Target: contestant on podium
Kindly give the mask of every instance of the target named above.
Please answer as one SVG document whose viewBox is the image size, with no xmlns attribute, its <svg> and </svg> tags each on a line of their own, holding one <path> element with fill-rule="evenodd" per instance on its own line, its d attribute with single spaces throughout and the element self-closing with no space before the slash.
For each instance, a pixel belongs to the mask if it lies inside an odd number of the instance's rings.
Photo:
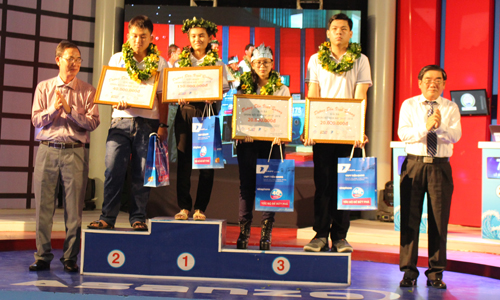
<svg viewBox="0 0 500 300">
<path fill-rule="evenodd" d="M 167 132 L 168 104 L 161 104 L 161 93 L 157 94 L 152 109 L 132 108 L 123 101 L 113 107 L 112 119 L 106 143 L 104 195 L 104 200 L 102 208 L 102 213 L 99 220 L 91 222 L 87 227 L 91 229 L 113 229 L 119 212 L 123 187 L 128 164 L 131 163 L 132 177 L 132 184 L 131 189 L 132 195 L 129 207 L 129 220 L 133 229 L 137 231 L 147 231 L 146 216 L 146 206 L 149 198 L 150 188 L 144 186 L 144 176 L 148 147 L 149 135 L 154 132 L 158 133 L 159 138 L 163 141 L 167 139 Z M 128 40 L 122 47 L 122 51 L 113 55 L 109 62 L 109 66 L 127 68 L 133 80 L 140 81 L 139 77 L 148 79 L 160 71 L 160 80 L 157 91 L 160 93 L 162 88 L 162 69 L 167 67 L 167 61 L 161 57 L 156 45 L 152 43 L 153 39 L 153 24 L 147 16 L 139 15 L 130 20 L 128 27 Z"/>
<path fill-rule="evenodd" d="M 330 41 L 322 44 L 318 53 L 311 56 L 307 67 L 306 82 L 309 82 L 308 97 L 362 99 L 366 99 L 367 91 L 372 84 L 369 61 L 367 57 L 361 53 L 361 47 L 357 44 L 348 42 L 353 35 L 352 28 L 352 20 L 346 15 L 341 13 L 333 16 L 329 20 L 326 33 Z M 316 233 L 315 237 L 304 247 L 304 251 L 329 251 L 328 235 L 332 241 L 332 251 L 341 252 L 352 252 L 353 248 L 346 240 L 347 233 L 350 225 L 350 210 L 337 210 L 337 163 L 339 157 L 349 157 L 353 145 L 339 144 L 317 143 L 310 139 L 306 140 L 301 136 L 304 145 L 313 145 L 314 179 L 316 190 L 314 200 L 314 214 L 315 218 L 313 228 Z M 363 147 L 368 140 L 365 135 L 363 143 L 356 142 L 356 146 Z"/>
<path fill-rule="evenodd" d="M 459 141 L 461 137 L 461 125 L 459 108 L 455 103 L 440 96 L 444 90 L 447 78 L 445 71 L 437 65 L 428 65 L 423 68 L 418 75 L 418 85 L 423 94 L 405 100 L 401 106 L 398 131 L 399 138 L 406 143 L 407 156 L 402 166 L 400 186 L 401 196 L 401 222 L 400 269 L 405 275 L 400 283 L 401 287 L 414 287 L 419 273 L 417 268 L 419 232 L 425 192 L 427 193 L 428 203 L 428 268 L 425 274 L 427 278 L 427 285 L 440 289 L 446 289 L 446 285 L 442 280 L 444 270 L 446 266 L 446 254 L 447 232 L 453 190 L 454 186 L 449 158 L 453 153 L 453 144 Z"/>
<path fill-rule="evenodd" d="M 37 153 L 34 171 L 34 191 L 36 203 L 36 244 L 35 263 L 29 266 L 29 271 L 37 271 L 50 269 L 50 264 L 54 256 L 51 252 L 51 233 L 59 183 L 64 187 L 64 210 L 66 234 L 61 261 L 64 265 L 64 270 L 70 272 L 78 272 L 78 267 L 76 261 L 80 248 L 82 213 L 89 168 L 89 132 L 94 130 L 100 123 L 98 107 L 94 102 L 95 89 L 92 85 L 75 78 L 80 69 L 82 60 L 80 51 L 76 45 L 68 41 L 62 41 L 57 45 L 55 60 L 59 68 L 59 76 L 39 83 L 35 91 L 32 112 L 32 122 L 35 128 L 41 128 L 36 138 L 40 143 Z"/>
<path fill-rule="evenodd" d="M 178 155 L 177 176 L 177 198 L 180 212 L 175 215 L 175 219 L 180 220 L 187 220 L 190 212 L 193 207 L 193 201 L 190 194 L 192 166 L 192 121 L 193 117 L 202 117 L 206 105 L 212 105 L 212 101 L 204 102 L 187 102 L 183 100 L 179 100 L 179 107 L 175 119 L 175 133 L 177 144 Z M 197 19 L 195 16 L 192 20 L 186 19 L 181 30 L 188 35 L 191 47 L 187 48 L 180 54 L 180 58 L 176 63 L 176 67 L 223 66 L 223 93 L 227 92 L 229 88 L 227 77 L 226 65 L 219 58 L 216 48 L 212 49 L 211 42 L 218 30 L 217 25 L 207 20 Z M 194 220 L 203 221 L 206 219 L 205 212 L 209 202 L 212 190 L 214 178 L 214 169 L 199 169 L 199 178 L 193 217 Z M 213 106 L 216 115 L 218 113 L 216 105 Z"/>
<path fill-rule="evenodd" d="M 255 141 L 248 135 L 245 139 L 237 144 L 238 161 L 240 181 L 239 212 L 239 216 L 240 234 L 237 241 L 237 249 L 247 249 L 253 215 L 252 211 L 255 203 L 256 185 L 256 167 L 257 159 L 262 158 L 268 158 L 270 150 L 273 147 L 271 158 L 278 159 L 285 155 L 285 149 L 284 144 L 281 148 L 283 153 L 280 155 L 280 138 L 275 138 L 274 142 L 268 141 Z M 270 47 L 268 47 L 262 44 L 254 50 L 251 59 L 252 70 L 241 75 L 241 84 L 238 90 L 238 94 L 272 95 L 277 96 L 290 96 L 290 92 L 288 87 L 281 83 L 281 77 L 274 69 L 273 53 Z M 271 242 L 271 235 L 273 227 L 275 212 L 262 212 L 260 250 L 270 250 Z"/>
</svg>

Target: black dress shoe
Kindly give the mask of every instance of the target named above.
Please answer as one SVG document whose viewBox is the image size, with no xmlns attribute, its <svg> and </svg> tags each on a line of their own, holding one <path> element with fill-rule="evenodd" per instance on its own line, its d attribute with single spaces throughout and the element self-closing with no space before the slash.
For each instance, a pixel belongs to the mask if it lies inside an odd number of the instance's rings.
<svg viewBox="0 0 500 300">
<path fill-rule="evenodd" d="M 416 279 L 409 278 L 407 277 L 403 277 L 403 278 L 400 282 L 400 287 L 412 287 L 416 286 Z"/>
<path fill-rule="evenodd" d="M 32 271 L 36 271 L 49 270 L 50 268 L 50 263 L 42 260 L 38 260 L 29 266 L 29 270 Z"/>
<path fill-rule="evenodd" d="M 63 264 L 64 264 L 64 271 L 69 272 L 78 272 L 79 268 L 75 261 L 69 260 L 65 260 Z"/>
<path fill-rule="evenodd" d="M 446 289 L 447 287 L 445 283 L 440 279 L 432 280 L 428 279 L 427 282 L 427 286 L 431 286 L 438 289 Z"/>
</svg>

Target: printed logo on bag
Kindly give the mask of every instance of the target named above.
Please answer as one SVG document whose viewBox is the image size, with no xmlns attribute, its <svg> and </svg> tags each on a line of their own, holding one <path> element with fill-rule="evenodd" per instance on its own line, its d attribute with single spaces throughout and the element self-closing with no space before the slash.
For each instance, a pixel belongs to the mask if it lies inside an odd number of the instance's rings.
<svg viewBox="0 0 500 300">
<path fill-rule="evenodd" d="M 148 182 L 153 182 L 154 178 L 155 177 L 152 176 L 148 177 Z"/>
<path fill-rule="evenodd" d="M 193 123 L 193 132 L 200 132 L 203 124 L 199 123 L 195 123 L 194 125 Z"/>
<path fill-rule="evenodd" d="M 200 157 L 203 157 L 207 154 L 207 150 L 206 146 L 202 146 L 200 150 Z"/>
<path fill-rule="evenodd" d="M 274 200 L 279 199 L 283 196 L 283 192 L 279 189 L 273 189 L 270 194 L 271 199 Z"/>
<path fill-rule="evenodd" d="M 350 168 L 351 164 L 338 164 L 338 173 L 347 173 L 347 172 Z"/>
<path fill-rule="evenodd" d="M 219 163 L 220 162 L 220 158 L 218 157 L 216 158 L 215 159 L 215 163 Z"/>
<path fill-rule="evenodd" d="M 256 170 L 257 168 L 256 173 L 258 174 L 262 174 L 266 173 L 269 167 L 269 165 L 257 165 Z"/>
<path fill-rule="evenodd" d="M 354 198 L 358 198 L 364 195 L 364 190 L 360 187 L 355 187 L 352 191 L 352 195 Z"/>
</svg>

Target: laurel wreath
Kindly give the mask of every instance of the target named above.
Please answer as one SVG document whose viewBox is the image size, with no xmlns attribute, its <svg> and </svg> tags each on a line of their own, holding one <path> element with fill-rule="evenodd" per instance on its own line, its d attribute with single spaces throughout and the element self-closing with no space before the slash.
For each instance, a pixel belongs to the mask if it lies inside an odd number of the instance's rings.
<svg viewBox="0 0 500 300">
<path fill-rule="evenodd" d="M 205 56 L 203 62 L 198 66 L 214 66 L 219 59 L 218 53 L 217 49 L 210 49 Z M 185 47 L 179 57 L 179 66 L 182 67 L 191 67 L 192 63 L 190 57 L 190 49 L 189 47 Z"/>
<path fill-rule="evenodd" d="M 280 89 L 283 84 L 279 73 L 273 70 L 269 73 L 269 79 L 266 85 L 262 86 L 260 90 L 260 95 L 273 95 L 276 91 Z M 240 76 L 241 88 L 243 94 L 256 94 L 257 85 L 253 79 L 252 72 L 245 72 Z"/>
<path fill-rule="evenodd" d="M 213 35 L 215 38 L 217 31 L 218 33 L 217 25 L 214 23 L 207 20 L 202 19 L 204 18 L 198 19 L 195 17 L 191 20 L 187 19 L 183 21 L 182 31 L 183 33 L 187 33 L 191 28 L 198 27 L 205 28 L 207 31 L 208 35 Z"/>
<path fill-rule="evenodd" d="M 134 57 L 134 53 L 128 41 L 122 45 L 123 57 L 128 74 L 131 79 L 139 83 L 144 80 L 146 80 L 155 75 L 158 69 L 158 66 L 160 54 L 155 44 L 151 43 L 148 45 L 146 57 L 143 60 L 145 67 L 142 71 L 137 67 L 137 63 Z"/>
<path fill-rule="evenodd" d="M 342 60 L 338 63 L 334 62 L 331 57 L 331 49 L 330 51 L 331 43 L 329 42 L 324 42 L 319 46 L 318 57 L 321 64 L 324 69 L 330 72 L 339 74 L 340 75 L 352 69 L 355 61 L 357 59 L 361 56 L 361 48 L 360 44 L 356 43 L 349 43 L 347 48 L 347 52 L 343 55 Z"/>
</svg>

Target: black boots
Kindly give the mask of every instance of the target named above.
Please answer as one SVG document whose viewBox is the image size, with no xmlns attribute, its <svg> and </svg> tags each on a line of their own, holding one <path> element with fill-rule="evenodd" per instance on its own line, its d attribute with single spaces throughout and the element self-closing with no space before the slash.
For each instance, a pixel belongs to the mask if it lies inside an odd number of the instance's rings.
<svg viewBox="0 0 500 300">
<path fill-rule="evenodd" d="M 271 242 L 271 237 L 273 225 L 273 222 L 272 222 L 268 220 L 263 220 L 262 223 L 261 237 L 260 244 L 260 250 L 270 250 Z"/>
<path fill-rule="evenodd" d="M 247 221 L 243 222 L 239 222 L 240 228 L 240 234 L 237 241 L 237 249 L 247 249 L 248 245 L 249 236 L 250 236 L 251 225 L 251 221 Z"/>
</svg>

